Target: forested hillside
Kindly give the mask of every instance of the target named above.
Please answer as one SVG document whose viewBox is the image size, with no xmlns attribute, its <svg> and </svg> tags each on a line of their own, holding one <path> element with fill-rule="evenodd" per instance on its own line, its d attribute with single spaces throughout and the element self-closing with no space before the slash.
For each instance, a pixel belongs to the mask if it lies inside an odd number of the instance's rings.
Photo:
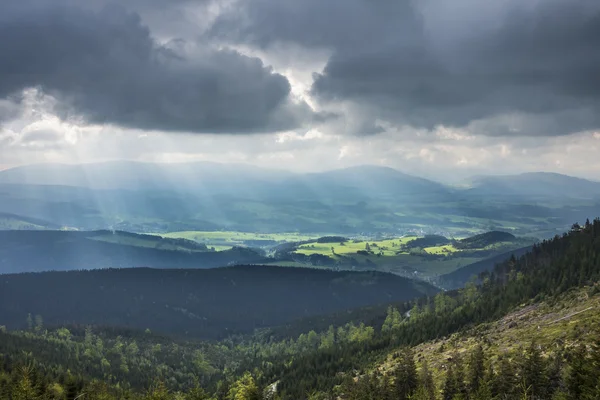
<svg viewBox="0 0 600 400">
<path fill-rule="evenodd" d="M 62 271 L 83 269 L 149 267 L 158 268 L 208 268 L 234 264 L 260 263 L 266 260 L 262 255 L 251 249 L 238 247 L 224 251 L 211 251 L 204 245 L 193 241 L 181 239 L 162 238 L 158 236 L 142 235 L 124 232 L 102 231 L 87 232 L 65 231 L 12 231 L 0 231 L 0 273 L 11 273 L 56 270 Z"/>
<path fill-rule="evenodd" d="M 301 317 L 330 313 L 362 306 L 408 300 L 423 295 L 433 295 L 438 291 L 432 286 L 389 274 L 373 272 L 358 273 L 350 272 L 338 272 L 305 268 L 287 268 L 263 266 L 240 266 L 235 267 L 195 270 L 120 269 L 3 275 L 0 281 L 0 322 L 11 328 L 25 327 L 27 314 L 41 315 L 46 325 L 57 326 L 68 324 L 89 324 L 101 326 L 121 326 L 143 330 L 149 328 L 154 331 L 183 336 L 209 338 L 222 337 L 241 332 L 247 333 L 257 328 L 279 325 Z"/>
<path fill-rule="evenodd" d="M 411 346 L 425 341 L 443 337 L 471 326 L 500 318 L 514 308 L 525 302 L 536 302 L 548 297 L 556 296 L 574 287 L 596 284 L 600 278 L 600 219 L 592 223 L 588 222 L 582 227 L 574 225 L 570 233 L 542 243 L 533 247 L 532 251 L 518 259 L 514 257 L 496 266 L 494 272 L 484 275 L 482 286 L 477 287 L 472 284 L 461 290 L 439 294 L 433 298 L 420 300 L 412 305 L 409 318 L 403 318 L 406 306 L 391 310 L 380 334 L 375 336 L 368 344 L 358 347 L 340 346 L 332 353 L 317 352 L 299 359 L 287 372 L 281 375 L 281 386 L 291 388 L 297 396 L 319 381 L 327 381 L 323 386 L 333 386 L 342 382 L 336 371 L 367 367 L 391 349 L 407 345 Z M 316 367 L 308 369 L 308 364 Z"/>
<path fill-rule="evenodd" d="M 531 246 L 523 247 L 507 252 L 467 265 L 449 273 L 440 276 L 436 281 L 442 287 L 448 289 L 457 289 L 463 286 L 473 278 L 477 278 L 481 274 L 493 270 L 495 265 L 503 262 L 511 257 L 511 256 L 520 257 L 524 255 L 532 249 L 532 245 Z"/>
<path fill-rule="evenodd" d="M 147 333 L 101 329 L 46 330 L 42 318 L 29 317 L 26 331 L 1 333 L 4 357 L 2 379 L 6 392 L 12 398 L 33 393 L 69 399 L 86 392 L 108 399 L 112 396 L 143 397 L 147 399 L 190 398 L 209 398 L 233 400 L 256 399 L 435 399 L 452 400 L 530 399 L 597 399 L 600 393 L 597 383 L 597 372 L 600 364 L 598 307 L 600 303 L 600 219 L 582 225 L 574 225 L 569 233 L 535 245 L 530 252 L 520 257 L 512 257 L 496 266 L 493 272 L 484 274 L 480 287 L 470 283 L 464 289 L 422 297 L 418 300 L 392 303 L 385 309 L 374 308 L 381 321 L 370 326 L 358 323 L 334 325 L 317 332 L 307 326 L 304 335 L 286 339 L 275 338 L 269 330 L 258 331 L 251 337 L 231 339 L 216 343 L 175 342 Z M 294 291 L 286 294 L 277 293 L 278 298 L 295 298 Z M 76 276 L 72 273 L 55 273 L 57 277 Z M 93 377 L 107 383 L 92 382 Z"/>
</svg>

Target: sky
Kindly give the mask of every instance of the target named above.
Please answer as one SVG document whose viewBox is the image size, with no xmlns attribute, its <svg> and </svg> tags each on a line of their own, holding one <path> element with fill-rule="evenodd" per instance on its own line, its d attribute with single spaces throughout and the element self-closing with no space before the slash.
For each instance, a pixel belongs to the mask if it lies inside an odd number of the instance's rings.
<svg viewBox="0 0 600 400">
<path fill-rule="evenodd" d="M 414 0 L 131 0 L 116 2 L 105 0 L 0 0 L 0 168 L 43 162 L 79 163 L 121 159 L 160 162 L 210 161 L 243 163 L 297 171 L 316 171 L 366 164 L 389 166 L 408 173 L 444 180 L 460 179 L 472 175 L 551 171 L 600 180 L 600 3 L 596 0 Z"/>
</svg>

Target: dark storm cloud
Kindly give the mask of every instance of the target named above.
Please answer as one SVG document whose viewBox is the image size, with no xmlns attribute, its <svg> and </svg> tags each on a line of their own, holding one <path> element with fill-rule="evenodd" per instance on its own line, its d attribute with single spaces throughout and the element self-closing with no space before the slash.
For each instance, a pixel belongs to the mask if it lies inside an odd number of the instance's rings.
<svg viewBox="0 0 600 400">
<path fill-rule="evenodd" d="M 240 0 L 232 7 L 220 15 L 209 33 L 213 36 L 250 43 L 265 47 L 276 42 L 294 42 L 310 47 L 322 47 L 346 51 L 358 48 L 368 48 L 391 38 L 395 41 L 411 42 L 417 39 L 419 23 L 409 2 L 404 0 L 305 0 L 301 1 L 289 0 Z"/>
<path fill-rule="evenodd" d="M 465 126 L 473 121 L 511 113 L 530 115 L 544 122 L 537 126 L 531 121 L 528 134 L 563 134 L 600 127 L 600 3 L 596 0 L 552 0 L 524 3 L 507 1 L 505 7 L 489 25 L 479 24 L 459 31 L 460 22 L 479 12 L 484 3 L 473 2 L 462 8 L 463 0 L 455 0 L 456 8 L 437 21 L 458 21 L 458 23 L 436 24 L 430 23 L 428 13 L 443 5 L 442 0 L 415 2 L 407 0 L 304 0 L 246 0 L 218 19 L 211 32 L 213 37 L 234 41 L 241 41 L 267 48 L 278 42 L 293 42 L 309 47 L 323 47 L 331 50 L 332 54 L 324 70 L 315 76 L 312 94 L 323 101 L 356 101 L 371 112 L 372 116 L 430 128 L 438 124 Z"/>
<path fill-rule="evenodd" d="M 73 6 L 73 2 L 47 2 L 26 0 L 17 2 L 2 1 L 0 19 L 0 98 L 13 97 L 25 88 L 36 87 L 59 99 L 60 109 L 56 110 L 64 117 L 78 116 L 92 123 L 111 123 L 133 128 L 198 132 L 240 132 L 273 131 L 297 127 L 303 120 L 312 118 L 312 112 L 306 104 L 294 105 L 289 99 L 290 85 L 284 76 L 275 73 L 259 59 L 244 56 L 234 51 L 218 51 L 205 47 L 192 54 L 182 54 L 158 44 L 136 14 L 115 6 L 99 7 L 86 10 Z"/>
</svg>

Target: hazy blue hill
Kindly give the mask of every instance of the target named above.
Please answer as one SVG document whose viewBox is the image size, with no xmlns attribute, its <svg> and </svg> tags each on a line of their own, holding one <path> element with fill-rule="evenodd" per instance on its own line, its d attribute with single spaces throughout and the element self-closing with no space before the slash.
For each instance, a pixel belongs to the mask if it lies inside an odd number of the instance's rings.
<svg viewBox="0 0 600 400">
<path fill-rule="evenodd" d="M 451 188 L 437 182 L 405 174 L 391 168 L 375 166 L 361 166 L 317 173 L 294 173 L 236 164 L 201 163 L 157 164 L 124 161 L 81 165 L 50 164 L 26 166 L 0 171 L 0 211 L 46 221 L 55 226 L 91 230 L 108 228 L 140 232 L 158 232 L 192 230 L 237 230 L 255 232 L 299 232 L 352 234 L 359 232 L 397 232 L 408 227 L 420 229 L 426 227 L 436 232 L 460 229 L 470 232 L 497 229 L 510 230 L 520 235 L 538 232 L 544 237 L 567 228 L 572 221 L 593 218 L 600 209 L 600 183 L 552 174 L 528 174 L 511 177 L 480 177 L 470 189 Z"/>
<path fill-rule="evenodd" d="M 209 268 L 237 264 L 258 263 L 266 261 L 261 255 L 251 249 L 239 248 L 217 252 L 207 251 L 203 245 L 194 242 L 178 239 L 167 239 L 158 237 L 119 232 L 115 234 L 106 231 L 90 232 L 44 231 L 14 231 L 0 231 L 0 273 L 11 273 L 56 270 L 60 271 L 85 269 L 147 267 L 160 268 Z"/>
<path fill-rule="evenodd" d="M 340 272 L 302 268 L 290 268 L 255 266 L 241 266 L 208 270 L 177 270 L 133 269 L 56 272 L 4 275 L 0 281 L 0 321 L 10 327 L 23 327 L 28 313 L 42 315 L 45 325 L 84 324 L 121 326 L 142 329 L 149 328 L 153 331 L 204 337 L 226 336 L 236 332 L 248 332 L 254 329 L 283 324 L 298 318 L 334 312 L 362 306 L 407 300 L 425 294 L 432 295 L 438 291 L 434 287 L 390 274 L 378 273 Z"/>
<path fill-rule="evenodd" d="M 115 228 L 138 231 L 191 230 L 206 230 L 217 229 L 267 231 L 351 232 L 393 228 L 391 224 L 404 222 L 402 218 L 395 216 L 393 208 L 424 204 L 433 198 L 436 207 L 440 201 L 447 201 L 445 188 L 440 184 L 404 174 L 390 168 L 366 166 L 312 174 L 296 174 L 247 166 L 210 163 L 154 164 L 131 162 L 112 162 L 84 165 L 35 165 L 16 168 L 0 172 L 0 211 L 47 220 L 59 226 L 71 226 L 83 229 Z"/>
<path fill-rule="evenodd" d="M 507 196 L 550 199 L 563 197 L 578 198 L 592 198 L 596 199 L 600 198 L 600 183 L 579 178 L 555 173 L 538 172 L 534 173 L 526 173 L 517 175 L 495 176 L 485 176 L 474 178 L 472 184 L 473 187 L 470 193 L 480 195 L 486 195 Z"/>
<path fill-rule="evenodd" d="M 163 164 L 128 161 L 114 161 L 110 162 L 72 165 L 64 164 L 37 164 L 17 167 L 0 172 L 0 183 L 11 184 L 73 186 L 94 189 L 169 190 L 189 191 L 206 190 L 213 192 L 230 191 L 240 184 L 244 183 L 277 181 L 289 177 L 291 173 L 284 171 L 265 169 L 247 165 L 204 162 Z"/>
<path fill-rule="evenodd" d="M 451 191 L 442 184 L 436 182 L 406 174 L 392 168 L 366 165 L 341 169 L 319 173 L 309 174 L 307 178 L 322 182 L 323 185 L 341 185 L 356 188 L 361 190 L 369 196 L 375 198 L 386 198 L 390 196 L 418 196 L 423 197 L 434 194 L 437 195 L 448 195 Z"/>
<path fill-rule="evenodd" d="M 71 186 L 96 189 L 169 190 L 194 191 L 200 189 L 213 193 L 231 193 L 234 188 L 238 193 L 246 191 L 246 185 L 258 185 L 258 188 L 288 190 L 288 186 L 292 187 L 301 183 L 307 186 L 327 187 L 329 192 L 346 188 L 357 188 L 364 192 L 372 192 L 375 196 L 392 188 L 395 193 L 427 193 L 448 191 L 442 184 L 405 174 L 391 168 L 374 166 L 362 166 L 317 173 L 299 174 L 238 164 L 200 163 L 158 164 L 124 161 L 113 162 L 76 165 L 54 164 L 41 164 L 18 167 L 0 172 L 0 183 L 8 184 Z"/>
<path fill-rule="evenodd" d="M 0 230 L 34 230 L 53 229 L 57 229 L 61 227 L 52 223 L 48 221 L 15 214 L 10 213 L 0 212 Z"/>
</svg>

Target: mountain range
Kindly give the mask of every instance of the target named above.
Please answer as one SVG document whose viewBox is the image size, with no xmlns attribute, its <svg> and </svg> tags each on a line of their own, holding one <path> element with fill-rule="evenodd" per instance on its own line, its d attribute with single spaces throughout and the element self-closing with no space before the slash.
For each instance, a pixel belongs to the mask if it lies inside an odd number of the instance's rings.
<svg viewBox="0 0 600 400">
<path fill-rule="evenodd" d="M 374 166 L 363 166 L 316 173 L 294 173 L 233 164 L 203 163 L 155 164 L 126 161 L 76 165 L 47 164 L 26 166 L 0 171 L 0 212 L 27 219 L 46 221 L 48 225 L 85 229 L 118 229 L 139 232 L 158 232 L 184 230 L 217 230 L 222 229 L 261 232 L 280 232 L 284 231 L 352 233 L 361 232 L 399 232 L 426 227 L 436 232 L 448 233 L 480 231 L 498 228 L 520 234 L 535 234 L 544 237 L 565 229 L 570 222 L 594 217 L 600 209 L 600 183 L 557 174 L 535 173 L 510 176 L 476 177 L 468 188 L 459 188 L 402 173 L 391 168 Z"/>
</svg>

